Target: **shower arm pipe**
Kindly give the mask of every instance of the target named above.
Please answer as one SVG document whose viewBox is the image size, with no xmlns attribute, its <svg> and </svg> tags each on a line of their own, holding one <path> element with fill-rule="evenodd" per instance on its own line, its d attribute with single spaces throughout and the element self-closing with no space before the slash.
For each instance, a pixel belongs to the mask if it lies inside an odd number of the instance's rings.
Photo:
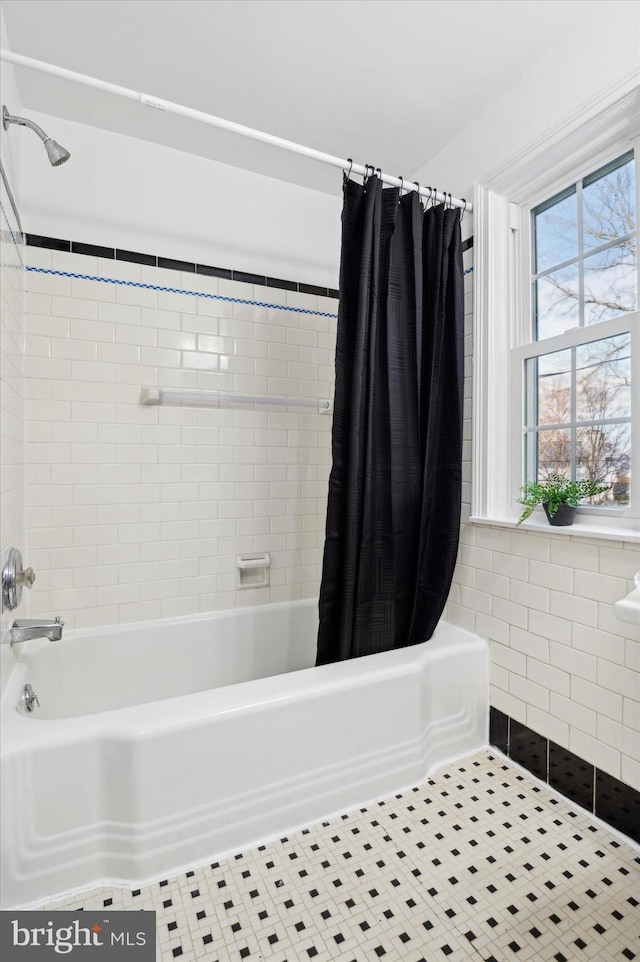
<svg viewBox="0 0 640 962">
<path fill-rule="evenodd" d="M 362 176 L 375 172 L 382 182 L 389 185 L 415 191 L 421 196 L 433 199 L 472 212 L 472 204 L 443 192 L 383 173 L 371 165 L 361 165 L 315 149 L 197 110 L 141 92 L 106 82 L 90 76 L 3 49 L 0 52 L 0 60 L 14 65 L 28 68 L 137 102 L 152 108 L 177 115 L 276 147 Z"/>
</svg>

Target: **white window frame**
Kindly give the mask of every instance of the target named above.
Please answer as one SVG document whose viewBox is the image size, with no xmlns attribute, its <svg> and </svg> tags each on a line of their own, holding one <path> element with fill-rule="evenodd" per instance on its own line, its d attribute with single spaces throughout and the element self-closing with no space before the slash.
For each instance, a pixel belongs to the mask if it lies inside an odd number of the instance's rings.
<svg viewBox="0 0 640 962">
<path fill-rule="evenodd" d="M 474 326 L 472 488 L 471 522 L 514 526 L 521 512 L 518 499 L 523 476 L 524 356 L 562 349 L 584 338 L 584 328 L 532 344 L 530 308 L 530 222 L 533 207 L 633 148 L 636 160 L 636 188 L 640 194 L 640 87 L 634 77 L 590 104 L 559 129 L 546 134 L 515 161 L 489 176 L 484 184 L 474 185 Z M 540 529 L 546 533 L 640 542 L 640 417 L 634 416 L 631 439 L 633 466 L 630 507 L 579 511 L 576 523 L 568 529 L 552 527 L 536 512 L 522 527 Z M 640 380 L 640 320 L 636 313 L 593 325 L 593 334 L 600 338 L 631 329 L 632 335 L 633 378 L 636 399 Z"/>
</svg>

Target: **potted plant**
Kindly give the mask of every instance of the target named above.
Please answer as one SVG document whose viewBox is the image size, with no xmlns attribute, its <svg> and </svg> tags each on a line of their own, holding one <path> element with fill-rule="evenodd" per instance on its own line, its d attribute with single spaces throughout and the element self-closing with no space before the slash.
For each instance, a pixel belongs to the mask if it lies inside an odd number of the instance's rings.
<svg viewBox="0 0 640 962">
<path fill-rule="evenodd" d="M 517 501 L 525 507 L 517 523 L 520 524 L 530 516 L 537 504 L 542 504 L 550 525 L 565 526 L 574 522 L 577 505 L 582 499 L 600 494 L 609 489 L 610 485 L 596 482 L 591 479 L 571 480 L 564 475 L 550 474 L 542 481 L 527 481 L 521 486 L 522 496 Z"/>
</svg>

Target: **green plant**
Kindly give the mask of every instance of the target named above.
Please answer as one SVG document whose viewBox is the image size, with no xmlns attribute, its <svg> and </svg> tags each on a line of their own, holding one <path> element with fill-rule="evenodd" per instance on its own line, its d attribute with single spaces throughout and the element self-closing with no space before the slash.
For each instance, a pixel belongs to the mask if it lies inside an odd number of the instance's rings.
<svg viewBox="0 0 640 962">
<path fill-rule="evenodd" d="M 562 475 L 550 474 L 542 481 L 527 481 L 521 486 L 522 496 L 517 501 L 526 507 L 517 523 L 520 524 L 530 516 L 537 504 L 546 503 L 550 518 L 554 516 L 562 504 L 567 504 L 575 508 L 582 499 L 600 494 L 609 489 L 610 485 L 595 482 L 590 479 L 584 479 L 573 481 Z"/>
</svg>

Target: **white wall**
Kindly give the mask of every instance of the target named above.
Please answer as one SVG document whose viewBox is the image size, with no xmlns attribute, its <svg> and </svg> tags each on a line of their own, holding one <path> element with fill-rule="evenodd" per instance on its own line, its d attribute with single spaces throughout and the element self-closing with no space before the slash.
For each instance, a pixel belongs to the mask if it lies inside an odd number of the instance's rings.
<svg viewBox="0 0 640 962">
<path fill-rule="evenodd" d="M 613 603 L 630 591 L 632 575 L 640 566 L 638 545 L 582 539 L 469 524 L 470 485 L 465 483 L 460 553 L 446 615 L 451 620 L 490 639 L 492 668 L 491 703 L 498 709 L 633 787 L 640 788 L 640 632 L 612 617 Z M 622 80 L 628 85 L 637 83 L 640 51 L 640 4 L 624 0 L 606 4 L 576 3 L 575 28 L 563 36 L 550 38 L 548 52 L 537 65 L 520 77 L 470 125 L 436 155 L 416 177 L 422 182 L 447 184 L 447 190 L 470 198 L 474 181 L 481 181 L 573 117 L 591 102 L 605 97 Z M 472 318 L 470 292 L 467 297 L 467 399 L 471 397 Z M 471 416 L 466 400 L 464 481 L 470 482 Z"/>
<path fill-rule="evenodd" d="M 483 182 L 488 174 L 518 155 L 521 151 L 552 129 L 570 119 L 589 101 L 603 94 L 623 76 L 638 83 L 640 66 L 640 5 L 634 0 L 611 0 L 606 4 L 585 2 L 575 2 L 575 23 L 573 29 L 560 36 L 549 37 L 548 50 L 536 65 L 514 81 L 499 99 L 489 104 L 473 123 L 461 130 L 457 137 L 442 148 L 414 178 L 423 183 L 443 185 L 454 194 L 471 198 L 474 181 Z"/>
<path fill-rule="evenodd" d="M 640 774 L 634 749 L 639 727 L 638 638 L 611 618 L 612 600 L 628 586 L 638 551 L 627 544 L 561 541 L 558 536 L 473 526 L 465 520 L 448 617 L 490 638 L 493 658 L 492 704 L 631 785 L 640 787 Z M 38 121 L 73 152 L 72 161 L 45 179 L 39 150 L 30 151 L 23 164 L 24 219 L 27 231 L 143 251 L 337 287 L 340 200 L 170 150 L 55 118 L 35 115 Z M 134 327 L 141 337 L 155 331 L 153 349 L 179 350 L 161 342 L 168 331 L 158 310 L 153 323 L 100 318 L 111 307 L 76 285 L 69 294 L 37 289 L 30 314 L 31 345 L 30 371 L 33 411 L 43 411 L 68 382 L 79 396 L 55 399 L 65 407 L 60 421 L 32 416 L 29 427 L 34 444 L 56 444 L 53 433 L 60 433 L 62 450 L 36 453 L 43 490 L 51 488 L 64 498 L 76 498 L 75 488 L 90 487 L 89 475 L 73 480 L 90 448 L 83 451 L 90 399 L 81 393 L 95 387 L 107 407 L 97 413 L 91 431 L 108 446 L 109 406 L 117 405 L 124 430 L 142 440 L 145 412 L 138 407 L 124 369 L 129 363 L 132 378 L 137 361 L 118 360 L 117 347 Z M 565 36 L 550 38 L 548 54 L 414 176 L 470 198 L 472 181 L 481 179 L 632 70 L 638 58 L 638 5 L 616 0 L 608 5 L 577 3 L 575 29 Z M 90 601 L 80 620 L 92 619 L 91 606 L 111 585 L 113 601 L 103 601 L 98 617 L 108 620 L 151 613 L 149 606 L 125 610 L 118 586 L 129 587 L 125 554 L 105 562 L 109 548 L 94 541 L 82 561 L 81 538 L 98 538 L 94 520 L 66 522 L 53 501 L 38 505 L 32 496 L 30 525 L 39 559 L 55 580 L 58 548 L 67 551 L 61 586 L 52 580 L 46 605 L 72 603 L 80 589 Z M 145 450 L 135 438 L 136 457 L 108 460 L 114 480 L 100 481 L 102 444 L 88 463 L 99 484 L 116 485 L 114 508 L 103 504 L 107 537 L 113 537 L 119 517 L 141 515 L 145 504 L 125 502 L 127 484 L 190 484 L 187 474 L 171 481 L 155 478 L 118 481 L 117 465 L 135 473 Z M 216 431 L 231 427 L 256 432 L 256 425 L 191 424 L 167 420 L 158 423 L 158 434 L 151 440 L 156 464 L 172 463 L 172 444 L 179 452 L 193 428 Z M 141 579 L 131 605 L 154 603 L 153 613 L 171 610 L 171 596 L 148 598 L 156 574 Z M 61 363 L 76 373 L 84 363 L 114 365 L 106 379 L 58 377 Z M 465 503 L 468 518 L 471 381 L 468 377 L 465 404 Z M 72 319 L 114 325 L 106 337 L 78 338 Z M 191 496 L 174 500 L 161 494 L 151 502 L 159 512 L 198 505 Z M 148 541 L 142 528 L 136 541 L 140 562 L 165 539 Z M 467 294 L 467 367 L 472 353 L 471 293 Z M 110 578 L 109 564 L 118 565 L 116 582 L 81 584 L 82 579 Z M 67 545 L 47 543 L 52 528 L 63 529 Z M 205 333 L 181 327 L 186 310 L 166 307 L 182 318 L 172 333 Z M 91 343 L 104 354 L 101 359 L 76 356 Z M 126 384 L 126 401 L 120 406 L 111 391 Z M 206 537 L 202 530 L 184 538 L 188 547 Z M 224 590 L 228 571 L 210 573 Z M 33 431 L 50 424 L 51 441 Z M 165 376 L 172 365 L 150 364 Z M 247 520 L 236 516 L 236 538 Z M 205 582 L 197 604 L 208 604 Z M 229 485 L 263 483 L 255 481 L 229 480 Z M 228 502 L 238 503 L 235 486 Z M 284 483 L 304 484 L 300 477 Z"/>
<path fill-rule="evenodd" d="M 23 364 L 24 312 L 24 273 L 22 269 L 23 246 L 16 217 L 3 182 L 0 191 L 2 207 L 0 233 L 0 395 L 0 567 L 4 566 L 10 546 L 25 550 L 24 444 L 24 416 L 23 405 L 24 387 Z M 15 128 L 5 131 L 0 125 L 0 153 L 5 173 L 16 204 L 19 200 L 16 172 L 19 165 L 19 139 L 15 137 Z M 3 611 L 0 617 L 0 671 L 2 683 L 6 682 L 15 658 L 7 643 L 7 628 L 13 622 L 14 612 Z M 4 101 L 11 111 L 21 112 L 13 69 L 2 62 L 0 79 Z M 17 614 L 25 614 L 28 600 L 26 596 Z M 7 38 L 3 16 L 0 29 L 4 43 Z"/>
<path fill-rule="evenodd" d="M 21 138 L 15 127 L 10 127 L 7 132 L 0 123 L 0 150 L 4 169 L 19 210 L 21 209 L 18 175 L 22 158 L 21 151 Z M 0 83 L 2 91 L 2 104 L 6 106 L 11 114 L 22 114 L 21 104 L 16 83 L 15 68 L 0 60 Z M 11 49 L 7 34 L 4 12 L 0 6 L 0 39 L 2 46 Z"/>
<path fill-rule="evenodd" d="M 140 387 L 154 385 L 332 398 L 335 321 L 327 318 L 206 299 L 32 273 L 28 275 L 26 328 L 28 520 L 29 558 L 40 576 L 31 599 L 32 613 L 62 616 L 69 626 L 99 625 L 311 596 L 318 594 L 330 449 L 331 419 L 315 414 L 141 407 Z M 52 171 L 37 143 L 24 153 L 21 177 L 26 232 L 153 254 L 330 287 L 338 286 L 341 199 L 146 142 L 31 112 L 31 117 L 72 152 L 70 162 Z M 28 247 L 28 265 L 109 277 L 337 313 L 336 300 L 110 260 Z M 271 552 L 271 588 L 236 591 L 235 554 Z"/>
<path fill-rule="evenodd" d="M 31 272 L 27 276 L 26 352 L 28 545 L 30 562 L 39 573 L 30 600 L 32 613 L 61 616 L 69 628 L 151 619 L 318 595 L 330 459 L 331 418 L 318 413 L 264 408 L 251 410 L 142 406 L 141 387 L 152 386 L 312 398 L 333 398 L 333 353 L 336 319 L 277 306 L 336 314 L 337 300 L 107 259 L 27 247 L 29 266 L 182 289 L 183 294 Z M 236 590 L 236 554 L 271 553 L 271 587 Z M 268 308 L 198 296 L 190 292 L 275 303 Z"/>
<path fill-rule="evenodd" d="M 21 182 L 25 232 L 108 246 L 333 288 L 338 285 L 341 195 L 331 196 L 151 143 L 31 111 L 28 115 L 71 152 L 71 160 L 54 171 L 55 177 L 43 176 L 48 163 L 44 152 L 34 141 L 32 150 L 22 152 Z M 341 173 L 336 170 L 336 184 L 341 184 Z"/>
<path fill-rule="evenodd" d="M 630 785 L 640 789 L 638 746 L 640 742 L 640 632 L 613 618 L 613 603 L 630 591 L 632 574 L 640 567 L 638 545 L 582 539 L 469 524 L 469 487 L 466 483 L 459 559 L 446 612 L 447 618 L 488 638 L 491 646 L 491 705 Z M 430 183 L 448 182 L 448 189 L 469 197 L 474 180 L 481 181 L 590 102 L 604 95 L 623 76 L 629 83 L 638 66 L 640 6 L 624 2 L 603 5 L 576 4 L 576 32 L 552 40 L 549 53 L 438 154 L 417 177 Z M 470 293 L 467 297 L 467 397 L 471 397 L 472 318 Z M 465 424 L 465 480 L 470 481 L 471 420 L 468 408 Z"/>
<path fill-rule="evenodd" d="M 547 533 L 469 523 L 472 425 L 471 418 L 473 327 L 472 302 L 473 274 L 465 277 L 465 401 L 462 522 L 458 560 L 445 613 L 446 619 L 489 639 L 491 660 L 491 705 L 636 789 L 640 789 L 640 628 L 615 619 L 612 605 L 632 590 L 634 572 L 640 568 L 640 550 L 637 544 L 570 537 L 566 531 Z M 472 252 L 465 255 L 466 266 L 471 265 Z"/>
</svg>

